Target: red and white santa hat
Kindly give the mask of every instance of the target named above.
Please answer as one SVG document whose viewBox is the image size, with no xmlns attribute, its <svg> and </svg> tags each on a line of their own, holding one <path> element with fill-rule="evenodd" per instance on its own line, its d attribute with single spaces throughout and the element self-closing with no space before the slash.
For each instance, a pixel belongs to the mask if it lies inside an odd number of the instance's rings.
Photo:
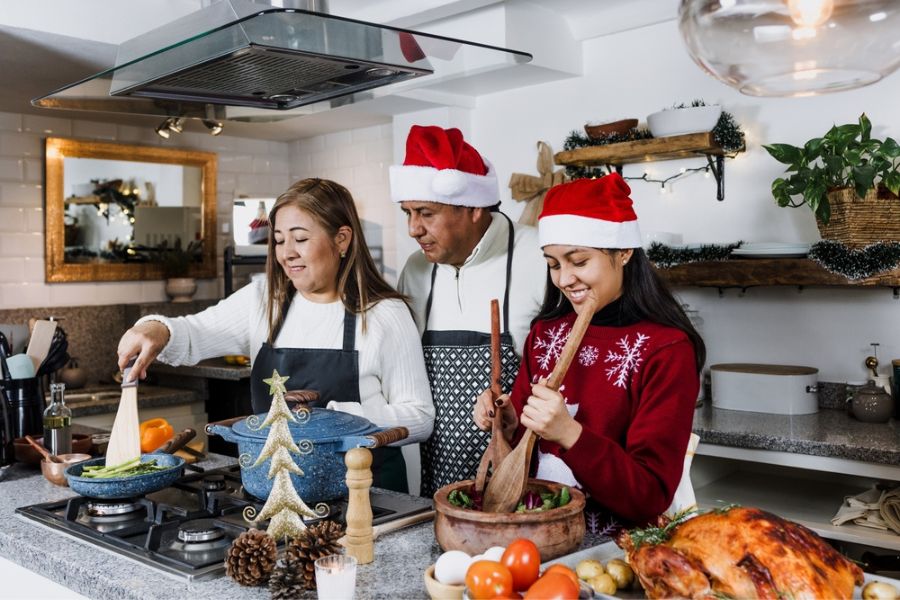
<svg viewBox="0 0 900 600">
<path fill-rule="evenodd" d="M 457 129 L 444 129 L 440 127 L 414 125 L 407 136 L 406 155 L 403 165 L 391 165 L 390 170 L 391 199 L 395 202 L 410 201 L 426 201 L 468 207 L 489 207 L 499 203 L 499 188 L 494 168 L 473 147 L 464 141 L 462 133 Z"/>
<path fill-rule="evenodd" d="M 597 179 L 580 179 L 553 187 L 547 192 L 538 223 L 540 247 L 558 244 L 596 248 L 637 248 L 642 246 L 642 239 L 630 196 L 630 188 L 620 175 L 615 172 Z"/>
</svg>

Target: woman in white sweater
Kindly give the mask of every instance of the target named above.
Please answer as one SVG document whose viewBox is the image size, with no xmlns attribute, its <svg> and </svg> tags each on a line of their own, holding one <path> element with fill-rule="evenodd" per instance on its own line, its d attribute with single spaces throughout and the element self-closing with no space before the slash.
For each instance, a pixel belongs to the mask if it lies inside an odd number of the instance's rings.
<svg viewBox="0 0 900 600">
<path fill-rule="evenodd" d="M 363 416 L 380 427 L 405 426 L 410 432 L 404 443 L 422 442 L 430 436 L 435 413 L 417 329 L 404 298 L 381 277 L 369 252 L 352 197 L 345 187 L 327 180 L 307 179 L 297 182 L 278 198 L 270 213 L 269 257 L 265 282 L 253 282 L 200 314 L 170 319 L 156 314 L 142 318 L 122 336 L 118 350 L 120 368 L 137 355 L 132 372 L 143 378 L 154 358 L 172 365 L 193 364 L 205 358 L 242 353 L 252 357 L 251 387 L 254 412 L 267 411 L 271 401 L 264 381 L 275 370 L 290 376 L 286 389 L 309 389 L 319 392 L 319 406 Z M 376 486 L 406 492 L 405 466 L 399 448 L 376 449 L 372 466 Z"/>
</svg>

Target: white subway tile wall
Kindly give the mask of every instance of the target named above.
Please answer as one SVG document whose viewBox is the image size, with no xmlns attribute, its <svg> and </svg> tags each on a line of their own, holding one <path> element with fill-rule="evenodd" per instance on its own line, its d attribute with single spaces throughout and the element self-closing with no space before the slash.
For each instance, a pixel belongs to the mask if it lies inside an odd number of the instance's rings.
<svg viewBox="0 0 900 600">
<path fill-rule="evenodd" d="M 370 246 L 381 246 L 384 259 L 384 273 L 389 282 L 395 284 L 400 268 L 396 254 L 396 212 L 401 210 L 390 201 L 388 170 L 393 158 L 393 137 L 391 124 L 383 124 L 347 131 L 327 134 L 295 141 L 289 144 L 291 175 L 290 180 L 294 181 L 308 177 L 319 177 L 333 180 L 347 187 L 353 196 L 361 218 L 377 227 L 368 229 L 379 233 L 379 239 L 366 239 Z"/>
<path fill-rule="evenodd" d="M 298 179 L 312 176 L 332 179 L 346 186 L 354 196 L 362 218 L 371 223 L 381 239 L 368 240 L 370 245 L 383 247 L 386 277 L 394 284 L 398 273 L 395 236 L 397 207 L 390 202 L 387 171 L 392 159 L 392 129 L 390 123 L 287 142 L 249 139 L 187 132 L 164 141 L 150 128 L 42 116 L 0 112 L 0 309 L 14 308 L 154 302 L 167 300 L 162 281 L 48 284 L 44 282 L 43 138 L 54 136 L 211 151 L 218 154 L 217 202 L 218 218 L 218 279 L 198 281 L 197 299 L 214 299 L 222 296 L 222 251 L 231 241 L 231 210 L 233 199 L 239 196 L 276 196 Z"/>
</svg>

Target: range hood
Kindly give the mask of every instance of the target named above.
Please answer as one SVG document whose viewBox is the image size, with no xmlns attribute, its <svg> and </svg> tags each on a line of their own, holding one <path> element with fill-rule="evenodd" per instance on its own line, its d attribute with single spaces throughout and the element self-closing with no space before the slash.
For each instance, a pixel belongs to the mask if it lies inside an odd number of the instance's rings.
<svg viewBox="0 0 900 600">
<path fill-rule="evenodd" d="M 267 3 L 247 0 L 214 0 L 206 7 L 120 45 L 115 67 L 31 101 L 37 107 L 207 119 L 226 119 L 240 107 L 285 112 L 285 117 L 327 109 L 373 97 L 368 91 L 383 86 L 405 82 L 413 88 L 417 79 L 460 77 L 498 63 L 514 64 L 527 63 L 533 58 L 527 53 L 363 22 L 309 10 L 325 3 L 294 0 Z"/>
</svg>

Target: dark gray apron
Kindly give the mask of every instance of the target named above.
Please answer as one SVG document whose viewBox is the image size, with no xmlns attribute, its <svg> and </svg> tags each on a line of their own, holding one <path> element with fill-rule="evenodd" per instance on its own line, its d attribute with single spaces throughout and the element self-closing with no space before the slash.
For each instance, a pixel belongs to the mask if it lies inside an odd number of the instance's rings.
<svg viewBox="0 0 900 600">
<path fill-rule="evenodd" d="M 490 387 L 491 359 L 490 333 L 465 330 L 434 331 L 427 328 L 433 299 L 433 288 L 438 266 L 435 264 L 432 271 L 431 286 L 425 309 L 425 330 L 422 340 L 425 362 L 436 411 L 433 433 L 429 439 L 421 445 L 422 472 L 421 496 L 430 497 L 439 488 L 450 483 L 473 478 L 490 437 L 489 432 L 483 432 L 475 426 L 472 416 L 475 400 L 479 394 Z M 511 221 L 506 216 L 509 226 L 506 277 L 501 328 L 501 388 L 506 394 L 511 388 L 520 364 L 509 329 L 509 294 L 514 242 L 514 229 Z"/>
<path fill-rule="evenodd" d="M 342 349 L 275 348 L 265 341 L 254 359 L 251 374 L 251 400 L 254 413 L 267 412 L 272 404 L 268 386 L 263 380 L 272 376 L 273 370 L 290 377 L 285 386 L 287 390 L 309 389 L 319 392 L 319 399 L 311 405 L 325 408 L 329 401 L 360 403 L 358 353 L 355 349 L 355 333 L 356 315 L 346 311 L 344 320 L 343 341 Z M 386 447 L 373 450 L 373 486 L 408 493 L 405 462 L 400 448 Z M 289 298 L 282 310 L 284 317 L 290 304 Z M 276 339 L 280 329 L 271 338 Z"/>
</svg>

